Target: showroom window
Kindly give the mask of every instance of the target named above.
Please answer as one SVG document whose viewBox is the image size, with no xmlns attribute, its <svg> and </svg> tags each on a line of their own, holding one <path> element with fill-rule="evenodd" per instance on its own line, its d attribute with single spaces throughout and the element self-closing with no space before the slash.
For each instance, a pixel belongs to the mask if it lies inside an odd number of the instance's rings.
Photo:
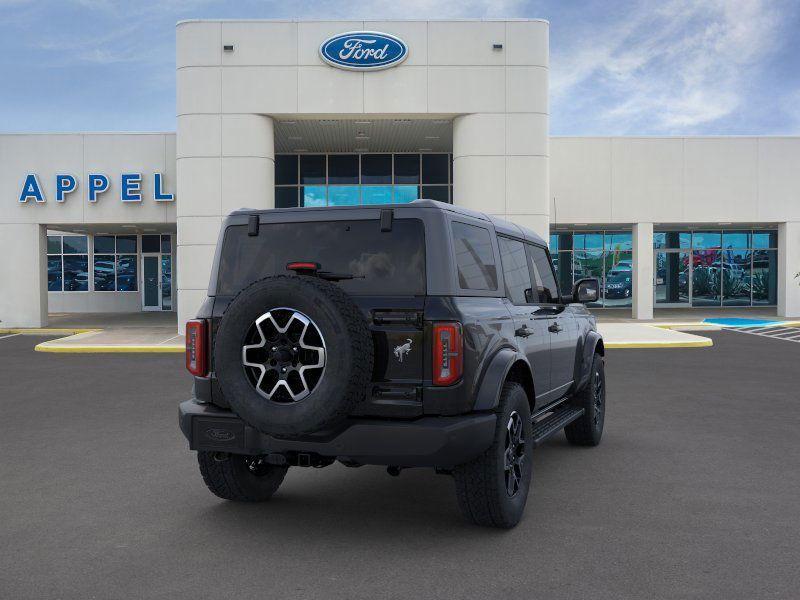
<svg viewBox="0 0 800 600">
<path fill-rule="evenodd" d="M 137 235 L 96 235 L 94 239 L 93 272 L 95 291 L 127 292 L 138 291 L 137 263 Z"/>
<path fill-rule="evenodd" d="M 370 205 L 410 202 L 418 198 L 425 198 L 448 202 L 452 202 L 452 180 L 451 155 L 442 153 L 421 154 L 417 153 L 373 153 L 367 154 L 277 154 L 275 160 L 275 207 Z"/>
<path fill-rule="evenodd" d="M 602 292 L 598 301 L 587 305 L 591 307 L 627 307 L 632 305 L 632 238 L 630 232 L 616 231 L 552 231 L 550 238 L 550 250 L 554 265 L 559 288 L 563 296 L 567 297 L 571 296 L 574 282 L 585 277 L 595 277 L 600 280 Z"/>
<path fill-rule="evenodd" d="M 702 307 L 719 306 L 764 306 L 775 305 L 777 301 L 777 230 L 698 230 L 694 231 L 662 231 L 654 233 L 654 249 L 655 301 L 658 306 L 698 306 Z"/>
<path fill-rule="evenodd" d="M 84 292 L 89 290 L 88 245 L 88 237 L 84 235 L 47 235 L 48 291 Z"/>
</svg>

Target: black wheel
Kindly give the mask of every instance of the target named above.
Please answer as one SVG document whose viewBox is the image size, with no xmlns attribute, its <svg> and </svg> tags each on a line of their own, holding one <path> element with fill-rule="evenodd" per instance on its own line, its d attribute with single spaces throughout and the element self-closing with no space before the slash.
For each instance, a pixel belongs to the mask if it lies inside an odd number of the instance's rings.
<svg viewBox="0 0 800 600">
<path fill-rule="evenodd" d="M 241 291 L 227 307 L 215 339 L 215 373 L 234 411 L 244 420 L 261 431 L 269 434 L 288 436 L 311 433 L 335 426 L 362 399 L 373 368 L 373 343 L 365 318 L 352 300 L 334 283 L 307 276 L 274 276 L 257 281 Z"/>
<path fill-rule="evenodd" d="M 532 479 L 532 429 L 528 397 L 522 386 L 514 382 L 507 382 L 503 388 L 497 414 L 497 421 L 493 445 L 473 461 L 454 468 L 454 478 L 459 506 L 465 518 L 479 525 L 506 528 L 514 527 L 522 517 Z"/>
<path fill-rule="evenodd" d="M 200 451 L 198 455 L 198 463 L 205 483 L 211 492 L 223 499 L 236 501 L 257 502 L 268 500 L 277 490 L 285 477 L 288 467 L 271 465 L 265 462 L 263 457 Z"/>
<path fill-rule="evenodd" d="M 573 399 L 573 405 L 584 408 L 585 414 L 565 427 L 566 438 L 572 445 L 587 446 L 595 446 L 599 444 L 603 433 L 605 410 L 605 398 L 606 394 L 605 385 L 604 362 L 603 357 L 596 353 L 593 358 L 591 375 L 587 384 Z"/>
</svg>

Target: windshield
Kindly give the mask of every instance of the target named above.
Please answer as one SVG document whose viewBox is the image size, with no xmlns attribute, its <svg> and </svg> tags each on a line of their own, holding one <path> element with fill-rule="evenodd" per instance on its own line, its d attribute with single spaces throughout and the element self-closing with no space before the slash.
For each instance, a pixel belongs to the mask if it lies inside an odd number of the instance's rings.
<svg viewBox="0 0 800 600">
<path fill-rule="evenodd" d="M 425 255 L 424 224 L 418 219 L 395 219 L 391 231 L 381 233 L 379 220 L 309 222 L 261 224 L 258 236 L 247 236 L 247 225 L 230 226 L 225 233 L 218 274 L 217 294 L 232 295 L 251 283 L 267 276 L 292 273 L 285 269 L 289 262 L 307 261 L 319 263 L 323 271 L 353 275 L 354 279 L 344 279 L 336 283 L 348 293 L 354 295 L 425 295 Z"/>
</svg>

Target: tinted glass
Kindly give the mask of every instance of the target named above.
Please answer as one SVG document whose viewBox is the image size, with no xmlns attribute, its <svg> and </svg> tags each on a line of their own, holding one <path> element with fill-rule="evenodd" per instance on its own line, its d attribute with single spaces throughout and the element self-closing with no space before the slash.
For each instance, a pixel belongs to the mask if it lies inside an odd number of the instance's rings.
<svg viewBox="0 0 800 600">
<path fill-rule="evenodd" d="M 89 277 L 88 268 L 88 257 L 85 255 L 65 255 L 63 259 L 64 269 L 64 291 L 88 291 L 88 281 Z"/>
<path fill-rule="evenodd" d="M 161 235 L 161 253 L 171 253 L 171 235 Z"/>
<path fill-rule="evenodd" d="M 94 236 L 94 253 L 108 253 L 113 254 L 115 251 L 115 240 L 114 236 Z"/>
<path fill-rule="evenodd" d="M 359 184 L 359 156 L 355 155 L 329 155 L 328 160 L 328 184 Z"/>
<path fill-rule="evenodd" d="M 392 154 L 364 154 L 361 158 L 361 164 L 362 176 L 361 180 L 362 184 L 390 184 L 392 181 Z"/>
<path fill-rule="evenodd" d="M 137 239 L 135 235 L 131 236 L 116 236 L 116 252 L 120 254 L 123 253 L 137 253 Z"/>
<path fill-rule="evenodd" d="M 444 202 L 449 202 L 448 194 L 449 190 L 448 186 L 422 186 L 422 198 Z"/>
<path fill-rule="evenodd" d="M 607 233 L 605 235 L 605 249 L 610 250 L 632 250 L 632 234 L 628 232 L 618 233 Z"/>
<path fill-rule="evenodd" d="M 296 185 L 298 182 L 298 159 L 297 155 L 275 155 L 275 181 L 276 185 Z"/>
<path fill-rule="evenodd" d="M 61 245 L 61 236 L 47 235 L 47 254 L 59 254 L 62 252 Z"/>
<path fill-rule="evenodd" d="M 95 291 L 115 291 L 115 259 L 113 255 L 103 255 L 95 254 L 94 259 L 94 287 Z"/>
<path fill-rule="evenodd" d="M 747 249 L 736 249 L 723 251 L 722 282 L 723 306 L 749 306 L 751 302 L 751 252 Z"/>
<path fill-rule="evenodd" d="M 447 154 L 422 154 L 422 184 L 448 184 L 448 165 L 449 159 Z"/>
<path fill-rule="evenodd" d="M 693 267 L 692 272 L 692 306 L 720 306 L 721 294 L 721 252 L 717 250 L 695 250 L 692 254 Z"/>
<path fill-rule="evenodd" d="M 401 154 L 394 156 L 394 182 L 400 184 L 418 184 L 420 181 L 420 156 L 417 154 Z"/>
<path fill-rule="evenodd" d="M 777 251 L 773 250 L 756 249 L 753 253 L 752 277 L 753 301 L 753 305 L 775 305 L 777 302 L 777 275 L 778 271 L 777 258 Z"/>
<path fill-rule="evenodd" d="M 326 206 L 327 203 L 326 198 L 327 193 L 326 192 L 327 188 L 323 185 L 317 186 L 305 186 L 300 188 L 301 192 L 300 192 L 302 200 L 302 206 L 311 207 L 317 207 Z"/>
<path fill-rule="evenodd" d="M 143 253 L 156 253 L 160 252 L 160 235 L 142 235 L 142 241 L 141 239 Z"/>
<path fill-rule="evenodd" d="M 71 236 L 65 235 L 63 238 L 63 250 L 64 254 L 85 254 L 88 250 L 88 240 L 87 236 Z"/>
<path fill-rule="evenodd" d="M 535 284 L 539 302 L 544 303 L 560 303 L 559 293 L 547 254 L 543 248 L 529 244 L 525 244 L 529 256 L 534 274 Z"/>
<path fill-rule="evenodd" d="M 592 250 L 588 251 L 574 251 L 574 280 L 577 281 L 584 278 L 593 277 L 597 278 L 602 284 L 604 271 L 604 252 L 601 250 Z M 590 303 L 586 306 L 599 306 L 603 303 L 602 302 Z"/>
<path fill-rule="evenodd" d="M 117 256 L 117 291 L 135 291 L 138 289 L 137 280 L 137 258 L 134 254 L 127 256 Z"/>
<path fill-rule="evenodd" d="M 356 185 L 350 186 L 328 186 L 328 206 L 335 206 L 358 205 L 360 198 L 360 188 Z"/>
<path fill-rule="evenodd" d="M 673 231 L 671 232 L 658 232 L 654 233 L 654 248 L 663 248 L 670 249 L 689 248 L 691 245 L 691 232 L 679 232 Z"/>
<path fill-rule="evenodd" d="M 751 247 L 750 238 L 750 233 L 746 231 L 725 231 L 722 236 L 722 247 L 725 248 L 738 249 Z"/>
<path fill-rule="evenodd" d="M 418 186 L 412 185 L 394 185 L 394 203 L 407 203 L 417 199 L 419 197 L 418 190 Z"/>
<path fill-rule="evenodd" d="M 172 298 L 171 273 L 172 257 L 164 255 L 162 258 L 162 310 L 172 310 Z"/>
<path fill-rule="evenodd" d="M 392 203 L 392 186 L 388 185 L 384 186 L 362 186 L 361 190 L 362 198 L 362 203 L 365 205 L 382 204 L 388 204 Z"/>
<path fill-rule="evenodd" d="M 300 184 L 324 184 L 326 179 L 326 159 L 325 155 L 300 155 Z"/>
<path fill-rule="evenodd" d="M 717 231 L 718 232 L 693 232 L 692 242 L 693 248 L 702 249 L 717 249 L 721 247 L 721 232 Z"/>
<path fill-rule="evenodd" d="M 452 222 L 452 231 L 455 250 L 459 284 L 462 289 L 479 290 L 497 290 L 497 274 L 490 233 L 486 228 L 454 222 Z"/>
<path fill-rule="evenodd" d="M 689 252 L 683 252 L 657 252 L 655 256 L 655 299 L 658 304 L 689 304 Z"/>
<path fill-rule="evenodd" d="M 777 231 L 753 231 L 753 248 L 777 248 Z"/>
<path fill-rule="evenodd" d="M 605 252 L 605 277 L 603 289 L 604 306 L 619 307 L 632 305 L 632 263 L 633 256 L 631 250 L 612 250 Z M 606 238 L 607 242 L 609 238 L 607 234 Z"/>
<path fill-rule="evenodd" d="M 276 208 L 289 208 L 298 206 L 298 188 L 294 187 L 275 187 L 275 204 Z"/>
<path fill-rule="evenodd" d="M 553 254 L 558 286 L 563 296 L 569 296 L 572 294 L 573 280 L 572 253 L 568 251 L 563 251 Z"/>
<path fill-rule="evenodd" d="M 574 233 L 574 249 L 578 250 L 589 249 L 603 249 L 603 233 Z"/>
<path fill-rule="evenodd" d="M 524 246 L 522 242 L 502 237 L 498 237 L 499 246 L 507 296 L 516 305 L 530 303 L 531 299 L 532 288 L 528 263 Z"/>
<path fill-rule="evenodd" d="M 254 281 L 267 276 L 286 273 L 285 267 L 290 261 L 319 261 L 323 270 L 354 275 L 354 279 L 340 281 L 336 284 L 352 295 L 421 295 L 425 293 L 425 252 L 424 229 L 422 222 L 416 219 L 395 219 L 391 232 L 381 232 L 379 220 L 310 222 L 279 224 L 262 224 L 258 236 L 247 236 L 247 226 L 231 226 L 225 233 L 218 277 L 218 293 L 232 295 Z"/>
<path fill-rule="evenodd" d="M 56 256 L 48 257 L 47 261 L 48 269 L 48 291 L 62 291 L 62 256 Z"/>
</svg>

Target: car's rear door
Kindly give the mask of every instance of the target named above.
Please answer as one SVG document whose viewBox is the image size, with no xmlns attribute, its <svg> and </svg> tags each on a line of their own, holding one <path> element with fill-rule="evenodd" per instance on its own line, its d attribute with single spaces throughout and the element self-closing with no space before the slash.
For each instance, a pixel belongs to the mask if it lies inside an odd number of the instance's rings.
<svg viewBox="0 0 800 600">
<path fill-rule="evenodd" d="M 533 370 L 534 386 L 538 404 L 546 398 L 551 389 L 550 333 L 544 320 L 534 318 L 535 313 L 539 310 L 538 297 L 533 286 L 523 241 L 499 235 L 498 239 L 506 291 L 507 307 L 514 320 L 516 337 L 519 347 L 524 351 Z"/>
</svg>

